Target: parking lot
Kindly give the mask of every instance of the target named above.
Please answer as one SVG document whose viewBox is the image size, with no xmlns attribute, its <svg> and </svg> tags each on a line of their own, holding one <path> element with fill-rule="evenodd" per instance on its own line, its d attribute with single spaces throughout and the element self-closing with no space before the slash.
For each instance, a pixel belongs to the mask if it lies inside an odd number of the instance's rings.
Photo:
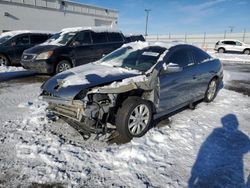
<svg viewBox="0 0 250 188">
<path fill-rule="evenodd" d="M 40 183 L 46 185 L 66 186 L 79 184 L 87 186 L 135 186 L 142 187 L 146 185 L 156 187 L 166 184 L 170 187 L 187 187 L 197 177 L 204 178 L 196 172 L 201 170 L 200 161 L 205 161 L 201 169 L 212 178 L 225 178 L 221 169 L 209 170 L 210 166 L 214 163 L 227 165 L 229 169 L 236 178 L 231 178 L 231 183 L 238 185 L 240 181 L 239 176 L 243 177 L 245 183 L 249 181 L 250 157 L 247 153 L 250 149 L 249 135 L 250 135 L 249 121 L 250 99 L 250 62 L 240 62 L 224 61 L 224 88 L 218 95 L 214 102 L 209 104 L 201 103 L 193 110 L 187 109 L 171 117 L 170 123 L 166 118 L 160 122 L 143 137 L 134 139 L 130 143 L 122 144 L 117 139 L 116 143 L 110 142 L 110 134 L 97 136 L 93 134 L 90 139 L 86 140 L 73 128 L 61 120 L 54 122 L 46 115 L 46 104 L 38 99 L 41 84 L 50 77 L 25 71 L 21 67 L 1 68 L 0 79 L 5 79 L 0 82 L 0 105 L 2 128 L 0 135 L 1 162 L 0 167 L 1 174 L 0 185 L 7 187 L 12 187 L 32 185 L 37 187 Z M 223 119 L 232 113 L 238 120 L 238 132 L 223 134 Z M 228 159 L 220 158 L 222 152 L 228 153 Z M 210 154 L 210 159 L 203 156 Z M 220 177 L 216 177 L 216 173 L 220 173 Z"/>
</svg>

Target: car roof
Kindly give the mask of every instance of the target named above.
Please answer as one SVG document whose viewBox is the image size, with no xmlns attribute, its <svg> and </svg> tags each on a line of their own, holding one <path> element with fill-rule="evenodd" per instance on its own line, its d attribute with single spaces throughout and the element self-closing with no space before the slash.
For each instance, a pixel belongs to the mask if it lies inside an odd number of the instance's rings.
<svg viewBox="0 0 250 188">
<path fill-rule="evenodd" d="M 92 27 L 79 27 L 65 28 L 61 30 L 62 33 L 75 32 L 83 31 L 85 30 L 89 30 L 97 33 L 100 32 L 118 33 L 121 33 L 121 31 L 115 28 L 104 26 L 96 26 Z"/>
<path fill-rule="evenodd" d="M 47 31 L 33 30 L 15 30 L 11 31 L 5 32 L 0 35 L 0 37 L 7 36 L 12 36 L 12 37 L 17 35 L 29 33 L 34 34 L 49 34 L 47 35 L 52 34 L 54 34 L 54 32 Z"/>
<path fill-rule="evenodd" d="M 225 41 L 233 41 L 242 42 L 240 40 L 234 39 L 224 39 L 219 41 L 222 41 L 220 42 Z"/>
<path fill-rule="evenodd" d="M 134 41 L 136 42 L 131 42 L 123 45 L 123 47 L 128 47 L 128 46 L 133 48 L 134 49 L 138 49 L 138 50 L 150 47 L 159 47 L 163 48 L 168 49 L 175 47 L 177 48 L 184 47 L 190 47 L 199 48 L 195 46 L 190 44 L 185 43 L 181 43 L 177 42 L 179 43 L 173 42 L 168 43 L 166 42 L 152 42 L 138 41 Z"/>
</svg>

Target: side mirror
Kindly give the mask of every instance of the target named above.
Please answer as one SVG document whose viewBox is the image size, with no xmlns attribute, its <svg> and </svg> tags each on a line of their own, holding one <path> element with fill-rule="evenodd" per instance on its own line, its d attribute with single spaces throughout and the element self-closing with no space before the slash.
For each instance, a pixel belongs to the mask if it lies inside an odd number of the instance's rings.
<svg viewBox="0 0 250 188">
<path fill-rule="evenodd" d="M 163 66 L 164 72 L 169 73 L 180 72 L 184 69 L 177 64 L 171 62 L 171 63 L 168 64 L 164 63 Z"/>
</svg>

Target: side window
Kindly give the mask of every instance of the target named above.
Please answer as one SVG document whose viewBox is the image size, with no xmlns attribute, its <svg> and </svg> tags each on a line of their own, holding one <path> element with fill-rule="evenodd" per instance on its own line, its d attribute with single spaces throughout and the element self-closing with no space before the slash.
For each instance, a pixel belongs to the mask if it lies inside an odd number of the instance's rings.
<svg viewBox="0 0 250 188">
<path fill-rule="evenodd" d="M 223 43 L 227 45 L 236 45 L 236 42 L 234 41 L 224 41 Z"/>
<path fill-rule="evenodd" d="M 103 32 L 97 33 L 93 32 L 92 35 L 92 37 L 93 43 L 97 44 L 100 43 L 106 43 L 108 41 L 107 38 L 107 33 Z"/>
<path fill-rule="evenodd" d="M 80 45 L 91 44 L 91 40 L 90 33 L 91 32 L 85 31 L 78 33 L 74 40 L 74 42 L 76 42 Z"/>
<path fill-rule="evenodd" d="M 109 42 L 122 42 L 123 40 L 123 38 L 121 34 L 119 33 L 107 33 Z"/>
<path fill-rule="evenodd" d="M 212 58 L 205 52 L 199 49 L 193 49 L 193 52 L 195 60 L 196 63 L 200 63 L 207 59 L 208 59 Z"/>
<path fill-rule="evenodd" d="M 237 47 L 238 46 L 242 46 L 242 43 L 237 41 L 236 42 Z"/>
<path fill-rule="evenodd" d="M 48 39 L 48 35 L 44 35 L 40 34 L 41 35 L 37 34 L 34 34 L 30 36 L 30 43 L 33 44 L 39 44 L 44 42 Z"/>
<path fill-rule="evenodd" d="M 30 43 L 29 39 L 29 35 L 21 35 L 23 36 L 19 36 L 14 40 L 16 44 L 16 46 L 28 45 Z"/>
<path fill-rule="evenodd" d="M 178 50 L 174 52 L 173 53 L 170 58 L 169 57 L 168 63 L 173 63 L 177 64 L 181 67 L 189 66 L 194 64 L 194 61 L 192 51 L 188 49 L 180 49 L 182 50 Z"/>
</svg>

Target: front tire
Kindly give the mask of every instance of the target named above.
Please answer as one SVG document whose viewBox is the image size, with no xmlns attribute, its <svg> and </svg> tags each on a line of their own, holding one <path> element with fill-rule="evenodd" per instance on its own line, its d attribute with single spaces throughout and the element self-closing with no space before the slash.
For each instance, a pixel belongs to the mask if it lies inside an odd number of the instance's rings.
<svg viewBox="0 0 250 188">
<path fill-rule="evenodd" d="M 139 97 L 133 97 L 126 99 L 122 104 L 122 105 L 118 110 L 116 118 L 116 127 L 119 134 L 125 138 L 131 139 L 134 137 L 140 137 L 144 135 L 148 130 L 151 123 L 152 117 L 152 106 L 150 102 L 142 99 Z"/>
<path fill-rule="evenodd" d="M 56 67 L 55 73 L 57 74 L 64 71 L 68 70 L 68 69 L 72 68 L 72 66 L 70 62 L 66 60 L 63 60 L 59 62 Z"/>
<path fill-rule="evenodd" d="M 8 58 L 4 55 L 0 54 L 0 67 L 2 65 L 6 66 L 10 66 L 10 62 Z"/>
<path fill-rule="evenodd" d="M 215 78 L 214 78 L 209 82 L 208 87 L 206 91 L 204 101 L 210 103 L 208 102 L 212 102 L 216 96 L 217 95 L 218 87 L 218 80 Z"/>
</svg>

